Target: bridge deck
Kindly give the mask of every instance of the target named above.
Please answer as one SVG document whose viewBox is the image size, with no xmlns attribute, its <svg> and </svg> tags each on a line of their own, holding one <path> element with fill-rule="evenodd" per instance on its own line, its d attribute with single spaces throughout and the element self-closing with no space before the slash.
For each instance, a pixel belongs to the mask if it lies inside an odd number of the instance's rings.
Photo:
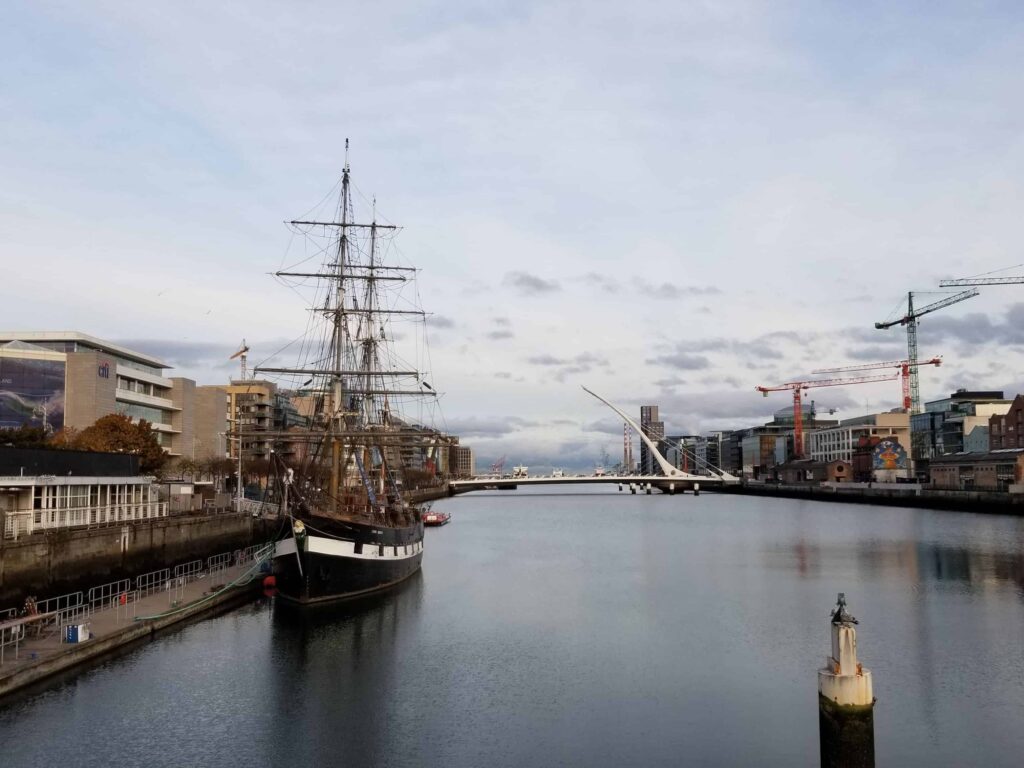
<svg viewBox="0 0 1024 768">
<path fill-rule="evenodd" d="M 696 484 L 705 485 L 716 485 L 729 482 L 722 478 L 714 476 L 700 476 L 688 475 L 680 477 L 669 477 L 661 475 L 651 476 L 628 476 L 606 475 L 602 476 L 570 477 L 496 478 L 491 477 L 466 480 L 454 480 L 449 482 L 449 488 L 454 492 L 477 490 L 501 487 L 557 485 L 568 484 L 616 484 L 645 486 L 649 484 L 660 489 L 672 486 L 679 490 L 690 489 Z"/>
</svg>

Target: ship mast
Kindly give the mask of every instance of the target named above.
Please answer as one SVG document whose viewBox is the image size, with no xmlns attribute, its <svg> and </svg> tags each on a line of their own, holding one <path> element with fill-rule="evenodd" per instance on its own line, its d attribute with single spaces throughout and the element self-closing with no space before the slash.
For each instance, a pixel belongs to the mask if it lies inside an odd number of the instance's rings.
<svg viewBox="0 0 1024 768">
<path fill-rule="evenodd" d="M 341 199 L 340 206 L 340 235 L 337 253 L 336 293 L 333 317 L 334 367 L 331 408 L 332 416 L 330 493 L 332 506 L 337 511 L 339 504 L 339 489 L 341 473 L 341 460 L 342 444 L 339 435 L 345 431 L 344 417 L 345 409 L 342 399 L 343 391 L 343 371 L 344 351 L 347 320 L 344 314 L 344 272 L 348 257 L 348 221 L 350 170 L 348 155 L 349 141 L 346 137 L 345 144 L 345 162 L 343 170 Z"/>
</svg>

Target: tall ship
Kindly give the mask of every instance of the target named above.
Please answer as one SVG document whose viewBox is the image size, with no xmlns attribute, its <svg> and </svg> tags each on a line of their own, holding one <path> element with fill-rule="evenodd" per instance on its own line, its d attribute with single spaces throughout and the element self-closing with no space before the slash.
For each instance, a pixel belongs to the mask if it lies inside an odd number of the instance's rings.
<svg viewBox="0 0 1024 768">
<path fill-rule="evenodd" d="M 274 457 L 284 532 L 275 545 L 274 568 L 279 597 L 302 604 L 314 604 L 361 596 L 397 585 L 420 569 L 424 545 L 424 508 L 407 500 L 409 463 L 420 477 L 434 469 L 445 438 L 403 415 L 402 408 L 430 410 L 437 405 L 434 390 L 417 366 L 403 358 L 394 341 L 410 324 L 419 326 L 425 344 L 425 317 L 413 286 L 417 269 L 395 264 L 397 226 L 377 221 L 376 202 L 362 222 L 354 215 L 347 142 L 338 203 L 326 216 L 311 215 L 288 223 L 302 247 L 290 266 L 274 274 L 290 289 L 313 292 L 310 321 L 302 338 L 293 343 L 299 358 L 294 368 L 255 366 L 254 373 L 296 382 L 295 398 L 302 401 L 308 424 L 277 436 L 301 447 L 290 462 Z"/>
</svg>

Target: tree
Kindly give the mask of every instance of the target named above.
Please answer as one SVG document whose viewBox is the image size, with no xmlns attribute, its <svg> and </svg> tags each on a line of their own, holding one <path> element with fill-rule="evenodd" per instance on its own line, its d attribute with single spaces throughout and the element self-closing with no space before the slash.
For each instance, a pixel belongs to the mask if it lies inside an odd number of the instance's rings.
<svg viewBox="0 0 1024 768">
<path fill-rule="evenodd" d="M 44 429 L 38 427 L 22 426 L 16 429 L 0 430 L 0 445 L 3 445 L 22 448 L 44 448 L 47 444 L 47 434 Z"/>
<path fill-rule="evenodd" d="M 159 472 L 167 460 L 167 455 L 160 445 L 150 423 L 145 420 L 133 422 L 131 418 L 123 414 L 110 414 L 99 419 L 91 426 L 78 432 L 65 428 L 55 435 L 50 443 L 56 447 L 93 451 L 130 454 L 138 456 L 140 460 L 139 472 L 148 473 Z"/>
</svg>

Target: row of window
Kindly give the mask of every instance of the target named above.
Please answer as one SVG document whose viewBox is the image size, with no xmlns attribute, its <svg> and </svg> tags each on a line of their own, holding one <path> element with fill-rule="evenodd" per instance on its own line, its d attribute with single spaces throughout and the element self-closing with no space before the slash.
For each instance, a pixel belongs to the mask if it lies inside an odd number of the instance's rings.
<svg viewBox="0 0 1024 768">
<path fill-rule="evenodd" d="M 156 490 L 152 485 L 134 484 L 130 485 L 114 484 L 104 485 L 77 485 L 35 486 L 33 493 L 33 508 L 37 510 L 54 510 L 129 504 L 145 504 L 159 500 Z"/>
<path fill-rule="evenodd" d="M 167 424 L 171 423 L 171 413 L 162 409 L 143 405 L 118 401 L 116 404 L 116 412 L 124 414 L 135 420 L 145 420 L 151 423 Z"/>
</svg>

